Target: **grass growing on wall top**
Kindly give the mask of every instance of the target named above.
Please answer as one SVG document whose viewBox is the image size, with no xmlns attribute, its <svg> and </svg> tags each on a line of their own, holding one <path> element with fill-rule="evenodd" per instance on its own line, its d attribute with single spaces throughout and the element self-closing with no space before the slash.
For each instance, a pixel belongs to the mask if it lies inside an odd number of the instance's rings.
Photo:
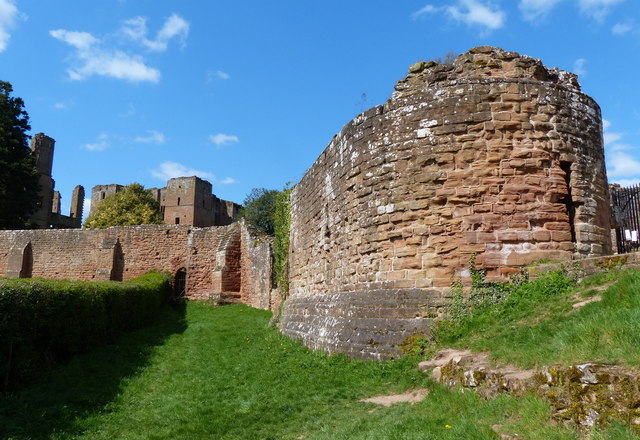
<svg viewBox="0 0 640 440">
<path fill-rule="evenodd" d="M 532 397 L 517 399 L 506 395 L 486 401 L 474 393 L 452 391 L 434 384 L 416 369 L 416 357 L 381 363 L 349 360 L 342 356 L 330 356 L 309 350 L 281 335 L 267 325 L 271 313 L 238 305 L 214 308 L 198 303 L 188 302 L 184 318 L 178 311 L 166 311 L 158 324 L 124 336 L 114 345 L 100 348 L 54 371 L 41 382 L 21 391 L 0 395 L 0 438 L 19 440 L 47 438 L 56 439 L 225 439 L 403 439 L 473 440 L 499 438 L 490 428 L 496 423 L 504 426 L 503 432 L 518 433 L 529 440 L 576 440 L 580 437 L 573 430 L 549 425 L 550 408 L 542 401 Z M 401 392 L 416 388 L 427 388 L 431 392 L 424 401 L 413 405 L 399 404 L 387 408 L 357 401 L 377 395 Z M 638 439 L 626 427 L 614 426 L 609 432 L 593 434 L 592 439 Z"/>
</svg>

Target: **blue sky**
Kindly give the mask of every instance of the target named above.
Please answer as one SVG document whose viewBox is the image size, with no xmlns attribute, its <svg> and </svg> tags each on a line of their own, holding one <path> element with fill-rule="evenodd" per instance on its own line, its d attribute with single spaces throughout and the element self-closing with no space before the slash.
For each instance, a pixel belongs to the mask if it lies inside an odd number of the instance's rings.
<svg viewBox="0 0 640 440">
<path fill-rule="evenodd" d="M 68 212 L 71 190 L 77 183 L 85 186 L 89 197 L 91 187 L 98 184 L 139 182 L 148 187 L 163 186 L 168 177 L 196 174 L 212 182 L 216 196 L 240 203 L 253 187 L 281 189 L 287 181 L 296 183 L 342 126 L 363 110 L 386 101 L 410 64 L 485 44 L 493 45 L 541 59 L 548 66 L 578 72 L 584 92 L 596 99 L 603 111 L 609 180 L 624 183 L 640 183 L 640 5 L 637 0 L 505 0 L 393 1 L 372 0 L 276 1 L 234 0 L 179 1 L 171 0 L 67 0 L 59 2 L 36 0 L 0 0 L 0 79 L 13 83 L 14 95 L 24 98 L 34 134 L 41 131 L 57 140 L 53 174 L 63 198 L 63 212 Z"/>
</svg>

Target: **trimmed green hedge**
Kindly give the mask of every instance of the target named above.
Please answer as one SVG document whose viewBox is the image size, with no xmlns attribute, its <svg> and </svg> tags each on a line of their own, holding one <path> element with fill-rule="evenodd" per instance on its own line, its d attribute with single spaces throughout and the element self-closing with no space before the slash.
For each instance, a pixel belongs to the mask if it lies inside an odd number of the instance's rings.
<svg viewBox="0 0 640 440">
<path fill-rule="evenodd" d="M 70 357 L 94 347 L 112 342 L 122 333 L 148 325 L 157 317 L 160 310 L 167 303 L 170 296 L 170 275 L 158 272 L 152 272 L 127 282 L 86 282 L 59 280 L 29 279 L 0 279 L 0 388 L 9 388 Z"/>
</svg>

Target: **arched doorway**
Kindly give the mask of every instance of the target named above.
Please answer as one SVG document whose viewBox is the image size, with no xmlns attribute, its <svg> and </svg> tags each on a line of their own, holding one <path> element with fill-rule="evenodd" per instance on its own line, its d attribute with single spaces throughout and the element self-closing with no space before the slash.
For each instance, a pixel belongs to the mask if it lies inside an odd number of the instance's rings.
<svg viewBox="0 0 640 440">
<path fill-rule="evenodd" d="M 175 300 L 182 300 L 186 297 L 187 279 L 187 272 L 185 268 L 181 268 L 175 273 L 173 283 L 173 295 Z"/>
</svg>

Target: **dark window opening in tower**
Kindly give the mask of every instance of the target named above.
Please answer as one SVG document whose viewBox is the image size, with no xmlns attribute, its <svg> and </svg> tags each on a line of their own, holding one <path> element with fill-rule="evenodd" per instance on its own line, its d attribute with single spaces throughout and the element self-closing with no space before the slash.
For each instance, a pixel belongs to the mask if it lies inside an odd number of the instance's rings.
<svg viewBox="0 0 640 440">
<path fill-rule="evenodd" d="M 561 168 L 565 173 L 564 177 L 567 188 L 567 195 L 561 200 L 565 205 L 569 221 L 571 236 L 571 242 L 576 243 L 575 215 L 576 207 L 572 197 L 571 174 L 571 162 L 561 162 L 560 165 Z"/>
</svg>

